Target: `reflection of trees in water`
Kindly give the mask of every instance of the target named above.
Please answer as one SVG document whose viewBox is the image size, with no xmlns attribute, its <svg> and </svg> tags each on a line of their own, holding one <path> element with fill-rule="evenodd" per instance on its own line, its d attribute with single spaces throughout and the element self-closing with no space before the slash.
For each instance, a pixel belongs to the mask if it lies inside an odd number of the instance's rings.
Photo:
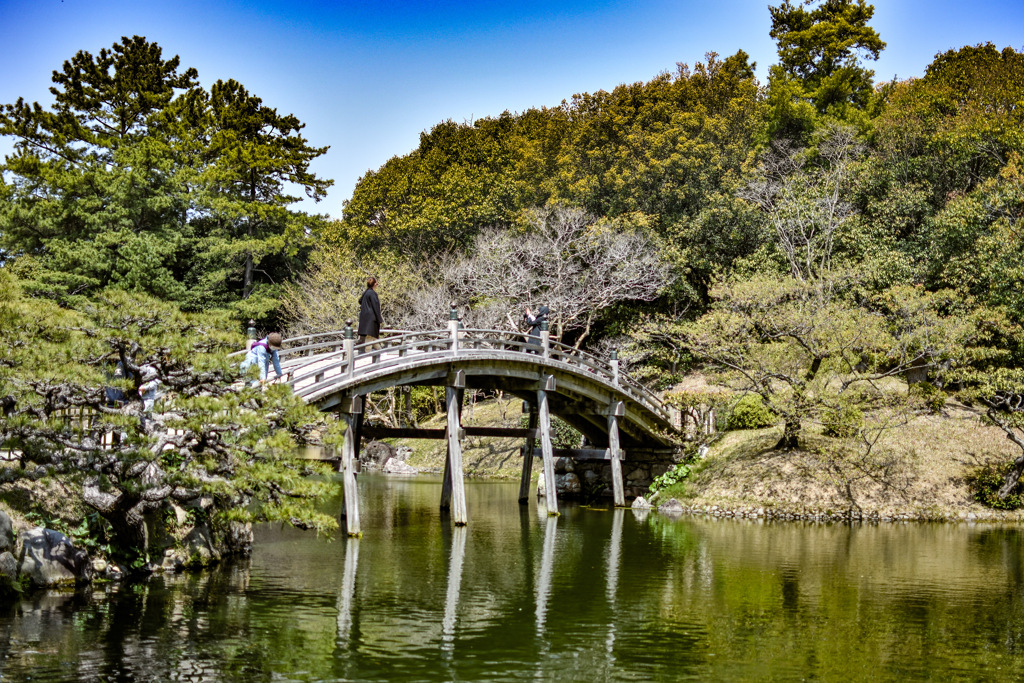
<svg viewBox="0 0 1024 683">
<path fill-rule="evenodd" d="M 233 597 L 244 593 L 249 579 L 245 562 L 199 574 L 153 578 L 145 584 L 99 585 L 74 591 L 45 591 L 34 594 L 16 604 L 1 618 L 5 629 L 21 647 L 10 647 L 4 662 L 4 672 L 16 680 L 23 671 L 37 679 L 122 680 L 158 680 L 181 676 L 209 677 L 229 669 L 233 663 L 223 655 L 221 646 L 210 652 L 198 646 L 214 632 L 221 641 L 245 636 L 245 621 L 229 609 Z"/>
<path fill-rule="evenodd" d="M 1022 675 L 1020 627 L 1024 622 L 1022 533 L 1017 529 L 935 525 L 805 525 L 683 519 L 566 506 L 561 517 L 550 518 L 539 505 L 519 507 L 511 484 L 504 504 L 469 486 L 473 525 L 457 529 L 441 522 L 435 486 L 422 492 L 426 513 L 407 491 L 390 490 L 390 504 L 415 508 L 390 515 L 385 531 L 369 530 L 364 538 L 327 542 L 290 529 L 262 528 L 251 564 L 191 575 L 157 578 L 144 585 L 99 587 L 75 593 L 35 595 L 0 615 L 0 648 L 5 676 L 71 679 L 205 679 L 267 680 L 273 677 L 478 679 L 487 661 L 492 673 L 506 661 L 526 678 L 617 679 L 630 675 L 645 679 L 797 677 L 942 677 L 959 667 Z"/>
<path fill-rule="evenodd" d="M 1019 642 L 1024 613 L 1020 578 L 1024 561 L 1020 530 L 1003 528 L 975 529 L 954 525 L 838 525 L 756 522 L 694 518 L 675 523 L 655 519 L 643 532 L 657 538 L 666 555 L 659 589 L 641 590 L 637 610 L 651 614 L 662 625 L 675 622 L 685 633 L 703 632 L 704 647 L 717 652 L 728 643 L 738 668 L 757 678 L 757 672 L 780 671 L 778 662 L 793 662 L 787 675 L 862 678 L 905 676 L 941 677 L 951 672 L 993 667 L 1014 677 L 1024 673 Z M 700 556 L 710 555 L 711 582 L 678 581 L 679 576 L 700 572 Z"/>
</svg>

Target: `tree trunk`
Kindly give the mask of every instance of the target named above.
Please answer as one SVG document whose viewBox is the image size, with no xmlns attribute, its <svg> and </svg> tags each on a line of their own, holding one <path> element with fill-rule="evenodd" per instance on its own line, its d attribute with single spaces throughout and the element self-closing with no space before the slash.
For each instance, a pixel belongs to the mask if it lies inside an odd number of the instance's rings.
<svg viewBox="0 0 1024 683">
<path fill-rule="evenodd" d="M 83 501 L 95 509 L 110 524 L 114 537 L 114 547 L 125 550 L 134 549 L 144 555 L 148 549 L 148 536 L 144 515 L 144 503 L 121 492 L 117 495 L 103 492 L 94 484 L 86 484 L 83 488 Z"/>
<path fill-rule="evenodd" d="M 246 254 L 243 283 L 243 299 L 247 299 L 251 293 L 253 286 L 253 274 L 254 266 L 252 254 Z"/>
<path fill-rule="evenodd" d="M 1013 468 L 1005 475 L 1004 482 L 997 494 L 1001 500 L 1006 498 L 1016 486 L 1024 473 L 1024 452 L 1019 457 L 1015 459 Z M 987 415 L 993 423 L 1003 430 L 1007 438 L 1024 451 L 1024 441 L 1011 424 L 1000 419 L 999 411 L 991 406 L 987 411 Z"/>
<path fill-rule="evenodd" d="M 781 450 L 793 450 L 799 448 L 799 435 L 801 426 L 799 419 L 795 420 L 787 420 L 785 423 L 784 432 L 781 438 L 774 448 Z"/>
<path fill-rule="evenodd" d="M 1006 474 L 1003 485 L 1000 488 L 997 495 L 1002 500 L 1006 498 L 1013 490 L 1017 485 L 1024 471 L 1024 453 L 1014 461 L 1014 467 Z"/>
</svg>

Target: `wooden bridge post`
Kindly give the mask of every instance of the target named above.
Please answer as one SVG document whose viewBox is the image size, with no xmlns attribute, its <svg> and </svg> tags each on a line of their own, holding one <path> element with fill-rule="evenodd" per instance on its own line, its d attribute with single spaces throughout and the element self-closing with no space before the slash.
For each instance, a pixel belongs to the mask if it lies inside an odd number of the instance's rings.
<svg viewBox="0 0 1024 683">
<path fill-rule="evenodd" d="M 451 350 L 454 356 L 458 354 L 459 346 L 459 326 L 458 313 L 455 302 L 453 300 L 450 304 L 450 310 L 448 327 L 451 339 Z"/>
<path fill-rule="evenodd" d="M 447 422 L 447 452 L 444 479 L 443 477 L 441 509 L 450 508 L 454 525 L 461 526 L 467 524 L 468 518 L 465 496 L 461 443 L 462 432 L 461 423 L 461 410 L 465 386 L 465 375 L 463 371 L 456 371 L 449 379 L 449 384 L 446 388 Z"/>
<path fill-rule="evenodd" d="M 342 450 L 341 463 L 346 531 L 348 536 L 361 536 L 359 513 L 358 498 L 355 475 L 357 446 L 355 442 L 358 437 L 355 427 L 355 423 L 362 413 L 362 400 L 360 396 L 344 400 L 340 414 L 346 425 Z"/>
<path fill-rule="evenodd" d="M 524 401 L 524 411 L 529 413 L 528 427 L 531 433 L 527 438 L 523 451 L 523 457 L 521 481 L 518 501 L 521 504 L 527 503 L 529 499 L 529 492 L 532 476 L 532 470 L 534 457 L 535 439 L 533 435 L 537 429 L 538 419 L 538 412 L 535 405 Z"/>
<path fill-rule="evenodd" d="M 612 380 L 615 385 L 619 385 L 620 381 L 619 361 L 618 354 L 618 347 L 613 347 L 611 351 L 611 355 L 609 363 L 612 371 Z"/>
<path fill-rule="evenodd" d="M 537 393 L 537 410 L 542 453 L 545 485 L 546 506 L 549 516 L 555 516 L 559 515 L 558 508 L 554 469 L 554 461 L 551 437 L 551 428 L 548 398 L 548 391 L 555 391 L 555 377 L 547 375 Z"/>
<path fill-rule="evenodd" d="M 622 401 L 613 403 L 608 415 L 609 454 L 611 467 L 613 489 L 614 505 L 618 507 L 625 506 L 624 488 L 621 465 L 621 456 L 618 419 L 624 415 L 624 405 Z"/>
<path fill-rule="evenodd" d="M 540 330 L 540 335 L 542 350 L 542 355 L 545 359 L 550 357 L 550 334 L 548 321 L 546 319 L 541 321 Z"/>
<path fill-rule="evenodd" d="M 355 342 L 351 319 L 346 321 L 346 326 L 344 332 L 344 350 L 347 366 L 346 373 L 350 378 L 354 372 L 354 350 Z"/>
</svg>

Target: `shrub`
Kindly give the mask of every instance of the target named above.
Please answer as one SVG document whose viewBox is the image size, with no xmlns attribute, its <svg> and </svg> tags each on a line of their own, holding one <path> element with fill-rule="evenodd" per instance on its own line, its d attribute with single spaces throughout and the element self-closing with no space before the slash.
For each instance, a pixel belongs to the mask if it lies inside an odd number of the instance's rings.
<svg viewBox="0 0 1024 683">
<path fill-rule="evenodd" d="M 776 415 L 763 402 L 761 396 L 754 394 L 745 394 L 734 406 L 729 417 L 728 424 L 728 430 L 758 429 L 773 426 L 778 422 Z"/>
<path fill-rule="evenodd" d="M 855 436 L 863 426 L 864 414 L 860 409 L 854 406 L 841 406 L 837 408 L 826 408 L 822 414 L 822 421 L 825 436 L 839 438 L 849 438 Z"/>
<path fill-rule="evenodd" d="M 580 447 L 582 439 L 582 433 L 558 417 L 551 416 L 551 439 L 553 448 L 575 449 Z M 528 428 L 528 416 L 524 415 L 520 419 L 520 428 Z M 539 440 L 535 446 L 540 447 Z"/>
<path fill-rule="evenodd" d="M 1024 479 L 1018 483 L 1005 499 L 1000 499 L 997 492 L 1003 484 L 1006 475 L 1013 466 L 1012 462 L 1005 463 L 990 463 L 976 467 L 968 473 L 966 479 L 969 487 L 977 501 L 989 508 L 1007 510 L 1015 510 L 1024 507 Z"/>
<path fill-rule="evenodd" d="M 911 393 L 920 398 L 931 413 L 936 414 L 941 413 L 946 403 L 947 397 L 944 391 L 929 382 L 919 382 L 911 386 Z"/>
<path fill-rule="evenodd" d="M 686 464 L 676 464 L 664 473 L 655 478 L 649 488 L 650 493 L 654 494 L 662 490 L 679 483 L 688 477 L 691 470 Z"/>
</svg>

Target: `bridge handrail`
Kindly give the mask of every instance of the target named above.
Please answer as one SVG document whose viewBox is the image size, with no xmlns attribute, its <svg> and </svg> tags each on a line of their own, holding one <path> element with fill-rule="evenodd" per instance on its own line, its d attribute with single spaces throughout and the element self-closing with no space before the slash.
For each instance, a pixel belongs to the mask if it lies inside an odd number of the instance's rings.
<svg viewBox="0 0 1024 683">
<path fill-rule="evenodd" d="M 557 349 L 560 355 L 581 359 L 581 364 L 601 369 L 614 379 L 610 369 L 609 361 L 566 344 L 556 341 L 549 341 L 553 357 Z M 620 386 L 624 385 L 644 398 L 661 413 L 668 416 L 668 411 L 663 401 L 650 389 L 621 372 L 616 375 Z M 584 363 L 582 359 L 586 359 L 590 363 Z"/>
<path fill-rule="evenodd" d="M 296 345 L 296 342 L 334 336 L 340 337 L 341 341 L 344 341 L 345 330 L 338 330 L 286 338 L 283 341 L 283 347 L 278 355 L 289 355 L 297 351 L 315 347 L 315 345 L 305 344 L 300 344 Z M 388 338 L 395 335 L 400 335 L 411 331 L 389 328 L 381 329 L 381 340 Z M 246 354 L 249 349 L 245 349 L 228 354 L 228 357 L 234 357 Z"/>
<path fill-rule="evenodd" d="M 377 341 L 354 345 L 353 350 L 354 355 L 372 360 L 376 358 L 381 359 L 374 363 L 374 368 L 388 367 L 403 360 L 403 351 L 413 350 L 426 346 L 431 347 L 438 346 L 437 352 L 450 349 L 451 339 L 446 330 L 430 330 L 428 331 L 415 331 L 389 337 Z M 346 367 L 350 361 L 343 355 L 337 362 L 326 366 L 322 366 L 304 374 L 294 374 L 301 371 L 303 367 L 317 362 L 316 357 L 304 357 L 305 362 L 289 369 L 288 375 L 294 375 L 288 378 L 288 382 L 293 385 L 300 380 L 322 374 L 329 370 Z M 382 359 L 383 354 L 398 352 L 401 356 L 391 359 Z M 414 340 L 418 337 L 426 337 L 418 343 L 408 343 L 407 340 Z M 381 348 L 372 349 L 375 345 Z M 429 351 L 423 357 L 429 356 Z"/>
<path fill-rule="evenodd" d="M 367 359 L 368 364 L 359 368 L 358 372 L 382 370 L 406 361 L 412 351 L 417 358 L 424 360 L 451 353 L 452 337 L 449 329 L 432 330 L 412 331 L 402 330 L 373 342 L 353 346 L 353 357 Z M 604 380 L 617 386 L 631 398 L 664 418 L 669 420 L 669 410 L 654 392 L 626 375 L 615 371 L 609 361 L 561 342 L 549 340 L 546 357 L 550 360 L 567 364 L 598 375 Z M 286 381 L 294 387 L 299 382 L 312 378 L 317 382 L 310 389 L 324 382 L 323 374 L 340 369 L 340 374 L 331 377 L 330 385 L 347 379 L 349 359 L 342 354 L 336 362 L 325 365 L 316 365 L 339 352 L 345 340 L 314 343 L 285 349 L 292 357 L 282 363 Z M 514 331 L 476 328 L 459 329 L 458 338 L 458 354 L 469 354 L 482 351 L 495 351 L 544 355 L 543 347 L 523 333 Z M 307 355 L 297 354 L 331 347 L 332 352 Z M 304 339 L 319 339 L 333 333 L 321 333 L 316 335 L 307 335 Z M 385 357 L 397 353 L 397 357 Z M 487 349 L 479 348 L 486 343 Z"/>
</svg>

